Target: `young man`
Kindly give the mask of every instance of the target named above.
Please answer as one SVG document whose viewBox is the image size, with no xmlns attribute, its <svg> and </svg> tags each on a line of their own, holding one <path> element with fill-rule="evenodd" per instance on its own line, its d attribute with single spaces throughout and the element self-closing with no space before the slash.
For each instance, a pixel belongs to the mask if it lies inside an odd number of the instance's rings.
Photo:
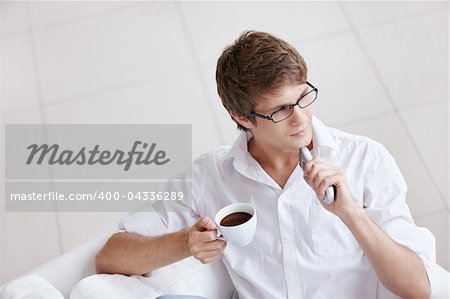
<svg viewBox="0 0 450 299">
<path fill-rule="evenodd" d="M 234 44 L 225 49 L 218 61 L 216 75 L 219 94 L 225 107 L 243 132 L 232 147 L 214 150 L 197 159 L 188 172 L 192 172 L 192 197 L 187 212 L 170 212 L 163 206 L 154 206 L 158 213 L 134 215 L 125 218 L 121 224 L 126 232 L 114 234 L 97 256 L 97 272 L 105 273 L 143 274 L 191 255 L 204 263 L 209 263 L 221 257 L 241 298 L 376 298 L 378 280 L 392 292 L 403 298 L 428 298 L 431 292 L 425 266 L 434 261 L 434 239 L 428 230 L 415 226 L 405 200 L 407 187 L 395 161 L 383 146 L 366 137 L 351 135 L 326 126 L 313 115 L 313 104 L 318 92 L 314 84 L 307 81 L 307 67 L 302 57 L 292 46 L 276 37 L 262 32 L 244 32 Z M 254 241 L 245 247 L 238 247 L 216 239 L 216 226 L 211 220 L 219 209 L 233 202 L 250 202 L 258 212 L 258 226 Z M 315 157 L 302 169 L 299 165 L 299 150 L 307 146 Z M 335 185 L 335 201 L 329 205 L 322 202 L 327 186 Z"/>
</svg>

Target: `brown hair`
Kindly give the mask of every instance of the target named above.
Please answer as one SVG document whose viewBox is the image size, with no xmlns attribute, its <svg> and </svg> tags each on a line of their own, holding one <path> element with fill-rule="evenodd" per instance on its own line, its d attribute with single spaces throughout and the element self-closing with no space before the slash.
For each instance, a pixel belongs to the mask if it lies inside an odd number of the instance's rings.
<svg viewBox="0 0 450 299">
<path fill-rule="evenodd" d="M 237 116 L 243 116 L 255 123 L 255 118 L 251 113 L 261 98 L 267 94 L 274 93 L 280 88 L 289 84 L 302 84 L 306 82 L 307 74 L 307 67 L 303 58 L 294 47 L 277 37 L 265 32 L 247 31 L 242 33 L 238 39 L 231 45 L 225 48 L 217 63 L 216 74 L 217 90 L 223 104 L 227 111 Z M 248 130 L 239 124 L 238 124 L 238 129 Z"/>
</svg>

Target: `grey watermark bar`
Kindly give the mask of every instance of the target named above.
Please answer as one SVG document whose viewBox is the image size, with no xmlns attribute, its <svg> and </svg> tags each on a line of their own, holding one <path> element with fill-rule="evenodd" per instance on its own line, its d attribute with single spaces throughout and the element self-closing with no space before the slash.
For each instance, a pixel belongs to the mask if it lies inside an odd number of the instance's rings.
<svg viewBox="0 0 450 299">
<path fill-rule="evenodd" d="M 67 125 L 15 125 L 5 125 L 6 148 L 5 155 L 5 197 L 6 211 L 131 211 L 143 205 L 153 204 L 157 202 L 168 202 L 189 206 L 191 195 L 191 175 L 185 172 L 192 160 L 192 140 L 191 125 L 83 125 L 79 124 Z"/>
<path fill-rule="evenodd" d="M 133 211 L 156 204 L 164 204 L 167 211 L 171 211 L 174 206 L 178 211 L 181 206 L 190 207 L 192 197 L 191 180 L 171 180 L 163 183 L 150 181 L 144 182 L 55 182 L 50 181 L 44 182 L 6 182 L 6 211 L 11 212 L 121 212 Z"/>
</svg>

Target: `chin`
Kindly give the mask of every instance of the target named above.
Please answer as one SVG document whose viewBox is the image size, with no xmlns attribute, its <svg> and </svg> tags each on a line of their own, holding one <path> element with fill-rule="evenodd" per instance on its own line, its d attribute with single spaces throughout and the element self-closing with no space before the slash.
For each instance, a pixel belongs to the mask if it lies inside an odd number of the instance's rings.
<svg viewBox="0 0 450 299">
<path fill-rule="evenodd" d="M 302 142 L 298 141 L 300 142 L 296 142 L 292 143 L 292 141 L 288 146 L 289 149 L 294 150 L 294 149 L 297 150 L 301 148 L 302 147 L 309 145 L 309 143 L 307 144 L 304 143 L 306 142 Z"/>
<path fill-rule="evenodd" d="M 312 134 L 309 135 L 311 136 L 305 136 L 305 137 L 295 141 L 295 142 L 292 143 L 292 147 L 298 149 L 302 147 L 304 147 L 309 146 L 312 140 Z"/>
<path fill-rule="evenodd" d="M 303 143 L 302 147 L 307 146 L 309 146 L 312 142 L 312 129 L 306 137 L 305 135 L 305 141 Z"/>
</svg>

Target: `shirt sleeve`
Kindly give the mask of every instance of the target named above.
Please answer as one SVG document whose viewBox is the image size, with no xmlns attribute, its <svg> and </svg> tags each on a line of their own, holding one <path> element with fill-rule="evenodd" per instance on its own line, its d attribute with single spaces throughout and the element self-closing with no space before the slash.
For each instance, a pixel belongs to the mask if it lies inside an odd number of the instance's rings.
<svg viewBox="0 0 450 299">
<path fill-rule="evenodd" d="M 378 226 L 396 242 L 407 247 L 418 254 L 422 259 L 428 272 L 430 265 L 435 263 L 436 259 L 435 254 L 435 239 L 432 233 L 426 228 L 420 227 L 415 224 L 406 201 L 407 187 L 406 183 L 394 159 L 386 149 L 381 144 L 374 142 L 367 158 L 370 161 L 367 166 L 365 172 L 363 198 L 366 213 Z"/>
<path fill-rule="evenodd" d="M 189 227 L 196 223 L 200 218 L 194 207 L 194 200 L 195 196 L 192 189 L 192 167 L 189 167 L 185 172 L 172 178 L 159 189 L 160 192 L 175 192 L 177 199 L 173 200 L 169 198 L 169 200 L 154 200 L 137 211 L 128 214 L 119 221 L 119 230 L 138 234 L 146 236 L 156 236 L 178 231 L 184 228 Z M 181 193 L 183 197 L 180 201 L 178 198 Z"/>
</svg>

